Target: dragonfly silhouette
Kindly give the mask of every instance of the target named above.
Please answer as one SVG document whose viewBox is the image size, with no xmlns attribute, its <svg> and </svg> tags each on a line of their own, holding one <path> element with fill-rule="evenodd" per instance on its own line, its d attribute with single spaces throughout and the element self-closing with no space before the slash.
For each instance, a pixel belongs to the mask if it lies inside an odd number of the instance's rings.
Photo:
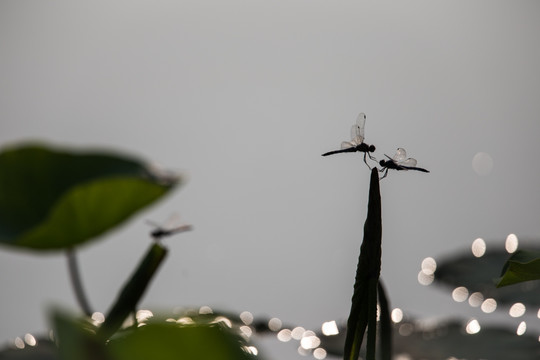
<svg viewBox="0 0 540 360">
<path fill-rule="evenodd" d="M 150 234 L 154 240 L 159 241 L 161 238 L 173 235 L 181 232 L 188 231 L 192 229 L 192 225 L 183 225 L 171 227 L 165 226 L 149 220 L 147 220 L 146 223 L 156 228 L 150 232 Z M 167 221 L 168 224 L 171 221 Z"/>
<path fill-rule="evenodd" d="M 389 169 L 392 169 L 400 171 L 413 170 L 429 173 L 429 171 L 425 169 L 416 166 L 417 160 L 413 158 L 407 158 L 406 150 L 402 148 L 398 148 L 393 158 L 391 158 L 385 154 L 388 160 L 382 160 L 378 163 L 383 167 L 379 171 L 385 174 L 380 178 L 381 180 L 386 177 Z"/>
<path fill-rule="evenodd" d="M 351 152 L 364 152 L 364 161 L 369 168 L 371 168 L 368 164 L 366 160 L 366 155 L 372 160 L 377 160 L 368 153 L 376 151 L 375 145 L 369 145 L 363 142 L 364 138 L 364 128 L 366 117 L 365 113 L 360 113 L 357 118 L 356 123 L 351 128 L 351 141 L 346 141 L 342 142 L 340 150 L 336 150 L 332 151 L 322 154 L 322 156 L 326 156 L 340 153 Z"/>
</svg>

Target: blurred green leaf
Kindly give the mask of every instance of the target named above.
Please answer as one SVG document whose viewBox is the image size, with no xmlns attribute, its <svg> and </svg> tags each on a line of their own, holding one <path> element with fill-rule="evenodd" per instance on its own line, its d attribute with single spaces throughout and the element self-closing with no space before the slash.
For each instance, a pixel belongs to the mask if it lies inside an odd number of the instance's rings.
<svg viewBox="0 0 540 360">
<path fill-rule="evenodd" d="M 59 345 L 58 350 L 61 360 L 145 360 L 149 359 L 156 360 L 182 359 L 197 360 L 252 360 L 260 358 L 252 354 L 253 350 L 241 336 L 237 326 L 225 323 L 222 316 L 214 316 L 210 315 L 189 317 L 191 324 L 180 324 L 163 318 L 153 319 L 140 323 L 138 327 L 130 327 L 116 333 L 110 340 L 106 341 L 100 336 L 96 334 L 96 328 L 86 320 L 73 317 L 61 311 L 54 311 L 52 317 L 55 335 Z"/>
<path fill-rule="evenodd" d="M 377 294 L 377 287 L 381 265 L 381 243 L 382 235 L 381 202 L 378 169 L 373 167 L 371 175 L 367 217 L 364 226 L 364 238 L 361 246 L 354 286 L 351 308 L 347 324 L 347 332 L 344 350 L 344 359 L 353 360 L 358 359 L 365 331 L 369 322 L 368 336 L 369 356 L 374 356 L 375 337 L 376 331 L 375 327 Z"/>
<path fill-rule="evenodd" d="M 475 334 L 468 334 L 465 330 L 465 324 L 456 320 L 447 322 L 442 320 L 429 326 L 414 324 L 411 329 L 412 333 L 407 336 L 400 336 L 396 333 L 396 353 L 407 354 L 413 359 L 437 360 L 442 359 L 457 359 L 522 360 L 540 359 L 540 349 L 537 336 L 531 334 L 517 335 L 515 330 L 495 325 L 482 325 L 481 330 Z"/>
<path fill-rule="evenodd" d="M 52 319 L 53 327 L 56 339 L 59 345 L 59 355 L 61 360 L 108 360 L 112 359 L 108 354 L 105 344 L 99 341 L 95 334 L 95 327 L 84 320 L 75 318 L 59 310 L 52 311 Z"/>
<path fill-rule="evenodd" d="M 149 324 L 138 328 L 125 336 L 116 338 L 110 341 L 107 348 L 115 360 L 174 360 L 180 359 L 199 360 L 246 360 L 255 358 L 248 351 L 240 337 L 235 335 L 226 327 L 218 324 L 204 325 L 179 326 L 173 323 Z"/>
<path fill-rule="evenodd" d="M 502 275 L 496 287 L 500 287 L 514 284 L 526 281 L 536 280 L 540 280 L 540 251 L 530 251 L 518 250 L 511 256 L 505 264 L 502 271 Z"/>
<path fill-rule="evenodd" d="M 526 305 L 535 306 L 540 306 L 540 281 L 523 282 L 511 287 L 497 287 L 494 280 L 500 277 L 502 269 L 509 256 L 508 252 L 504 248 L 504 244 L 489 244 L 484 255 L 480 257 L 475 257 L 468 249 L 459 254 L 453 255 L 441 260 L 437 260 L 437 268 L 435 272 L 435 283 L 448 285 L 452 289 L 463 286 L 468 289 L 468 293 L 480 292 L 484 298 L 492 298 L 496 300 L 498 305 L 509 305 L 520 302 Z M 537 240 L 531 241 L 525 241 L 521 240 L 521 246 L 525 247 L 536 252 L 540 252 Z"/>
<path fill-rule="evenodd" d="M 127 156 L 101 151 L 83 151 L 53 148 L 37 144 L 30 144 L 4 149 L 0 154 L 0 243 L 13 246 L 39 250 L 68 248 L 95 238 L 123 222 L 135 213 L 163 196 L 177 184 L 178 178 L 157 173 L 141 161 Z"/>
</svg>

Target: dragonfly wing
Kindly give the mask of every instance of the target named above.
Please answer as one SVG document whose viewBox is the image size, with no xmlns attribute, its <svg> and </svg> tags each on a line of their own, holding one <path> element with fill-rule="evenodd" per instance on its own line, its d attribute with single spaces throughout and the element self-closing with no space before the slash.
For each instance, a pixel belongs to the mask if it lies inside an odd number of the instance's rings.
<svg viewBox="0 0 540 360">
<path fill-rule="evenodd" d="M 363 142 L 363 136 L 362 138 L 359 134 L 360 132 L 358 127 L 356 124 L 351 127 L 350 136 L 351 134 L 351 139 L 350 143 L 354 144 L 355 145 L 353 146 L 358 145 Z"/>
<path fill-rule="evenodd" d="M 161 224 L 159 224 L 156 222 L 149 220 L 144 221 L 149 225 L 154 227 L 157 228 L 161 228 Z"/>
<path fill-rule="evenodd" d="M 366 120 L 365 114 L 361 113 L 360 113 L 357 118 L 356 124 L 354 124 L 351 128 L 351 142 L 355 144 L 356 145 L 358 145 L 362 143 L 364 139 L 364 130 L 365 118 Z"/>
<path fill-rule="evenodd" d="M 366 118 L 366 116 L 364 113 L 360 113 L 357 117 L 356 122 L 356 124 L 358 128 L 358 136 L 360 136 L 363 140 L 364 138 L 364 130 Z"/>
<path fill-rule="evenodd" d="M 417 160 L 413 158 L 409 158 L 407 159 L 402 161 L 398 163 L 399 165 L 409 167 L 415 167 L 417 164 Z"/>
<path fill-rule="evenodd" d="M 406 153 L 405 149 L 401 148 L 398 148 L 396 152 L 396 153 L 392 159 L 397 163 L 401 163 L 401 162 L 406 160 Z"/>
<path fill-rule="evenodd" d="M 169 233 L 172 234 L 181 232 L 188 231 L 192 230 L 192 226 L 190 225 L 180 225 L 182 226 L 178 226 L 169 230 Z"/>
<path fill-rule="evenodd" d="M 176 212 L 171 214 L 163 225 L 163 228 L 168 229 L 172 229 L 178 226 L 179 226 L 180 222 L 181 222 L 179 213 L 178 215 Z"/>
<path fill-rule="evenodd" d="M 351 142 L 345 141 L 341 143 L 341 149 L 345 149 L 350 148 L 355 146 L 357 145 Z"/>
</svg>

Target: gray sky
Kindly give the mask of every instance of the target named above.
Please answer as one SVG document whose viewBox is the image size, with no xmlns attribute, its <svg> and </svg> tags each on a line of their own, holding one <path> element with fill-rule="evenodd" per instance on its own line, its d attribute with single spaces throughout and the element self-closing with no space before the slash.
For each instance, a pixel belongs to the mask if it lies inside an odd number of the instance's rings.
<svg viewBox="0 0 540 360">
<path fill-rule="evenodd" d="M 68 1 L 4 1 L 0 3 L 0 144 L 35 139 L 77 146 L 99 146 L 128 151 L 185 173 L 189 182 L 169 198 L 135 218 L 130 224 L 81 249 L 81 268 L 91 303 L 97 310 L 105 311 L 149 244 L 145 219 L 163 220 L 176 211 L 196 230 L 167 241 L 171 253 L 142 304 L 155 309 L 207 305 L 220 309 L 278 317 L 287 322 L 317 329 L 323 321 L 347 319 L 366 206 L 369 174 L 358 153 L 322 158 L 321 153 L 339 148 L 359 112 L 366 112 L 366 142 L 376 144 L 379 159 L 401 147 L 432 173 L 391 173 L 381 184 L 383 203 L 383 275 L 392 303 L 409 314 L 425 318 L 455 315 L 483 317 L 479 310 L 452 301 L 448 292 L 419 285 L 416 278 L 424 257 L 439 257 L 469 246 L 477 236 L 501 242 L 509 233 L 536 239 L 540 233 L 540 166 L 537 159 L 540 152 L 540 41 L 540 3 L 533 1 L 431 1 L 383 2 L 294 0 L 280 1 L 96 1 L 84 3 Z M 63 258 L 59 253 L 41 256 L 4 249 L 0 252 L 1 286 L 0 341 L 45 329 L 45 309 L 54 303 L 76 309 Z M 478 152 L 489 153 L 494 165 L 489 175 L 477 175 L 471 161 Z M 290 344 L 281 344 L 287 350 L 279 358 L 300 359 Z"/>
</svg>

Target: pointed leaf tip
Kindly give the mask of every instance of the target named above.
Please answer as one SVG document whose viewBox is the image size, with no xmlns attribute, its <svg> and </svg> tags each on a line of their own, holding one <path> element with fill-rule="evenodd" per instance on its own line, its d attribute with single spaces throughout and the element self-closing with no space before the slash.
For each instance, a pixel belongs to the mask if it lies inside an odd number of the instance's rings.
<svg viewBox="0 0 540 360">
<path fill-rule="evenodd" d="M 540 280 L 540 251 L 532 251 L 518 250 L 508 259 L 503 268 L 503 273 L 496 286 L 501 287 L 515 284 L 526 281 Z"/>
</svg>

